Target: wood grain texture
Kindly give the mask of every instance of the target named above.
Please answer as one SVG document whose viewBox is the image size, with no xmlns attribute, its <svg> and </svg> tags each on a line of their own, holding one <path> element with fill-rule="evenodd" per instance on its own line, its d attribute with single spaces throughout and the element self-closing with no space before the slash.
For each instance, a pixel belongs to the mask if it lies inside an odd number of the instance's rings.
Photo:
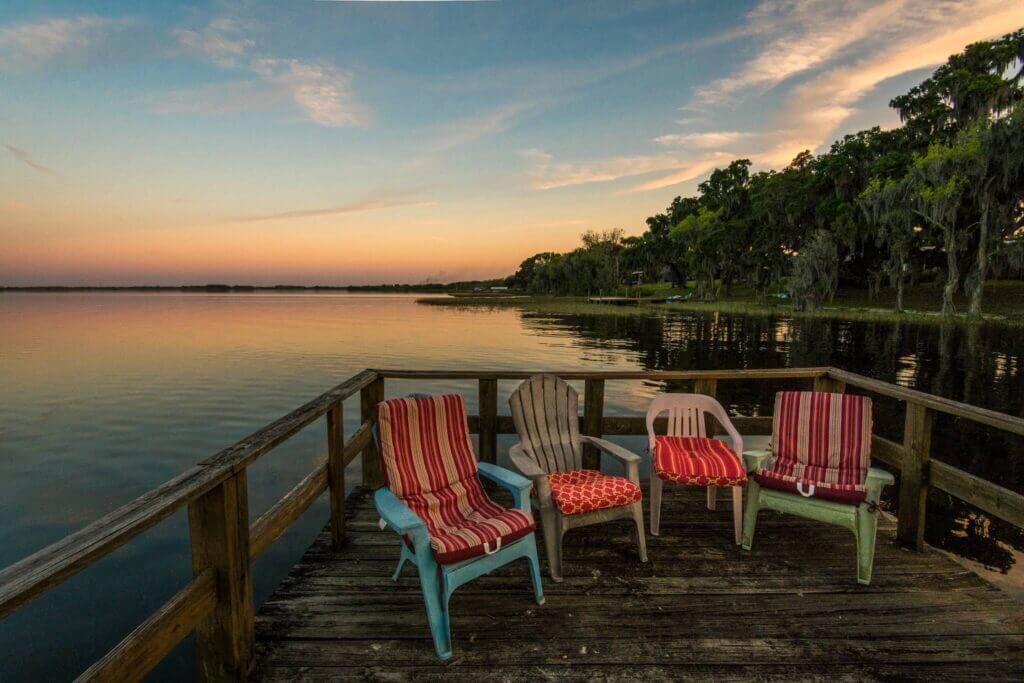
<svg viewBox="0 0 1024 683">
<path fill-rule="evenodd" d="M 1024 495 L 1015 492 L 937 460 L 931 460 L 929 471 L 929 482 L 931 486 L 944 491 L 973 505 L 993 516 L 1019 527 L 1024 527 Z"/>
<path fill-rule="evenodd" d="M 344 541 L 345 533 L 345 483 L 344 434 L 343 402 L 339 401 L 332 405 L 327 415 L 328 454 L 327 461 L 327 482 L 330 498 L 330 523 L 333 543 L 336 548 L 340 548 Z"/>
<path fill-rule="evenodd" d="M 371 437 L 367 442 L 362 451 L 362 461 L 363 485 L 378 489 L 384 482 L 383 467 L 376 444 Z M 385 396 L 384 379 L 380 376 L 376 376 L 374 380 L 362 388 L 360 401 L 361 409 L 361 421 L 372 425 L 376 418 L 376 412 L 377 404 L 383 401 Z"/>
<path fill-rule="evenodd" d="M 1018 604 L 939 552 L 907 553 L 893 540 L 893 522 L 881 521 L 873 582 L 868 588 L 857 585 L 854 538 L 848 531 L 763 511 L 754 550 L 746 553 L 732 544 L 730 510 L 706 511 L 701 490 L 678 488 L 665 498 L 661 537 L 648 537 L 651 563 L 638 562 L 628 521 L 570 531 L 565 540 L 562 584 L 545 581 L 546 604 L 540 608 L 532 602 L 526 563 L 516 563 L 458 589 L 450 602 L 455 655 L 449 664 L 438 663 L 431 646 L 415 571 L 407 568 L 396 583 L 389 578 L 399 554 L 396 540 L 378 529 L 367 491 L 358 490 L 349 497 L 350 539 L 343 552 L 333 552 L 326 529 L 257 615 L 256 678 L 266 680 L 377 678 L 391 680 L 675 680 L 683 678 L 749 679 L 920 678 L 943 680 L 973 678 L 1010 679 L 1024 674 L 1024 612 Z"/>
<path fill-rule="evenodd" d="M 907 403 L 904 432 L 903 448 L 904 456 L 901 464 L 900 479 L 898 523 L 898 537 L 905 544 L 918 550 L 923 549 L 926 506 L 929 481 L 930 449 L 933 421 L 933 412 L 919 403 Z"/>
<path fill-rule="evenodd" d="M 299 431 L 324 415 L 334 403 L 341 401 L 380 382 L 381 378 L 372 371 L 364 370 L 321 395 L 257 431 L 233 445 L 200 462 L 201 465 L 229 470 L 236 472 L 244 468 L 255 459 L 266 453 Z"/>
<path fill-rule="evenodd" d="M 203 681 L 246 680 L 252 665 L 254 622 L 253 588 L 250 567 L 248 504 L 246 474 L 243 470 L 189 505 L 189 531 L 193 574 L 196 578 L 209 570 L 215 571 L 216 598 L 214 610 L 196 626 L 198 652 L 198 678 Z"/>
<path fill-rule="evenodd" d="M 115 682 L 141 680 L 189 634 L 193 631 L 198 623 L 212 612 L 216 601 L 216 579 L 214 570 L 208 569 L 194 579 L 117 645 L 78 677 L 76 681 Z"/>
<path fill-rule="evenodd" d="M 192 469 L 95 521 L 82 529 L 10 566 L 0 573 L 0 618 L 120 547 L 139 534 L 163 520 L 185 505 L 219 485 L 224 478 L 223 473 L 198 467 Z"/>
<path fill-rule="evenodd" d="M 828 368 L 828 377 L 845 382 L 848 385 L 904 401 L 915 403 L 936 411 L 964 418 L 1019 435 L 1024 435 L 1024 419 L 1010 415 L 911 389 L 836 368 Z"/>
<path fill-rule="evenodd" d="M 691 370 L 683 371 L 652 371 L 648 370 L 624 371 L 537 370 L 529 371 L 476 371 L 442 370 L 378 369 L 371 370 L 385 378 L 430 380 L 430 379 L 453 380 L 463 379 L 472 380 L 485 376 L 501 380 L 522 380 L 538 374 L 548 374 L 557 376 L 565 380 L 581 380 L 592 379 L 615 380 L 691 380 L 701 378 L 729 380 L 756 379 L 805 379 L 823 375 L 831 369 L 827 367 L 806 368 L 726 369 Z"/>
<path fill-rule="evenodd" d="M 497 379 L 481 378 L 478 383 L 478 402 L 480 414 L 477 432 L 479 436 L 478 454 L 481 462 L 496 463 L 497 457 L 497 412 L 498 408 L 497 401 Z"/>
<path fill-rule="evenodd" d="M 585 381 L 584 400 L 583 433 L 587 435 L 599 438 L 603 436 L 603 420 L 605 380 L 597 378 L 592 378 Z M 583 467 L 589 469 L 600 469 L 600 455 L 594 446 L 585 443 L 583 451 Z"/>
</svg>

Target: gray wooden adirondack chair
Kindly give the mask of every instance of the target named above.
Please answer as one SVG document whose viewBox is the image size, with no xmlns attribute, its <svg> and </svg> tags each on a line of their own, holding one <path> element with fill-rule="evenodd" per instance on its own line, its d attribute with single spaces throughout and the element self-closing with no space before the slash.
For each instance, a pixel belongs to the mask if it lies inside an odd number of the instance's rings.
<svg viewBox="0 0 1024 683">
<path fill-rule="evenodd" d="M 542 522 L 547 557 L 552 578 L 559 583 L 562 579 L 562 538 L 569 529 L 625 518 L 633 518 L 640 560 L 647 563 L 647 554 L 641 500 L 622 505 L 571 514 L 562 511 L 553 496 L 549 475 L 559 473 L 594 474 L 582 468 L 583 444 L 590 444 L 624 464 L 627 474 L 626 479 L 639 488 L 639 456 L 617 445 L 599 438 L 581 435 L 579 429 L 578 396 L 576 390 L 554 375 L 535 375 L 522 383 L 509 398 L 512 417 L 521 441 L 510 448 L 510 458 L 519 471 L 533 481 Z M 615 477 L 619 482 L 628 485 L 621 477 Z"/>
</svg>

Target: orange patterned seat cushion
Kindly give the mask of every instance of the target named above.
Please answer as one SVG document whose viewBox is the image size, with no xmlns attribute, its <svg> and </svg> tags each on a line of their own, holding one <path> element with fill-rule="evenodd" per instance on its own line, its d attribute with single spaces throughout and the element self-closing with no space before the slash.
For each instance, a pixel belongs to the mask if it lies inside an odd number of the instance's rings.
<svg viewBox="0 0 1024 683">
<path fill-rule="evenodd" d="M 728 445 L 722 440 L 700 437 L 657 436 L 655 440 L 654 467 L 657 474 L 661 479 L 687 485 L 706 486 L 744 486 L 747 480 L 747 476 L 740 460 Z"/>
<path fill-rule="evenodd" d="M 642 494 L 638 485 L 623 477 L 606 475 L 596 470 L 584 469 L 547 474 L 554 503 L 563 514 L 580 514 L 597 510 L 625 506 L 641 500 Z"/>
</svg>

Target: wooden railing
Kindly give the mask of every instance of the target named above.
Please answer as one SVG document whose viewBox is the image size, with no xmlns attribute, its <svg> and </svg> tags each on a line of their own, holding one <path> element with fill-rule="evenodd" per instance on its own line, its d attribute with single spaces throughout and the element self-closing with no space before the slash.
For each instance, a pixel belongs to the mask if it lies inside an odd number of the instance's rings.
<svg viewBox="0 0 1024 683">
<path fill-rule="evenodd" d="M 384 478 L 371 433 L 372 410 L 384 396 L 384 380 L 477 380 L 479 413 L 469 417 L 470 431 L 479 435 L 479 455 L 484 462 L 497 460 L 497 435 L 515 433 L 511 418 L 497 414 L 498 381 L 529 378 L 532 372 L 366 370 L 180 475 L 75 533 L 0 572 L 0 619 L 85 568 L 187 505 L 193 578 L 190 582 L 79 678 L 83 680 L 140 680 L 193 630 L 197 636 L 200 679 L 244 679 L 251 671 L 254 637 L 254 612 L 251 563 L 269 547 L 325 492 L 329 492 L 332 542 L 339 548 L 345 540 L 345 467 L 361 454 L 364 486 L 378 487 Z M 797 380 L 811 383 L 815 390 L 842 392 L 851 387 L 903 401 L 907 408 L 902 444 L 874 436 L 873 457 L 900 472 L 898 538 L 915 549 L 923 548 L 925 502 L 929 486 L 940 489 L 1014 525 L 1024 527 L 1024 496 L 929 457 L 933 414 L 946 413 L 1018 435 L 1024 435 L 1024 420 L 833 368 L 758 369 L 754 370 L 646 371 L 571 371 L 554 373 L 566 379 L 584 381 L 584 409 L 580 422 L 582 432 L 591 436 L 645 434 L 643 416 L 604 416 L 604 390 L 606 381 L 693 381 L 694 391 L 714 396 L 719 381 Z M 252 524 L 248 523 L 247 467 L 256 460 L 321 417 L 326 417 L 328 454 L 310 473 Z M 343 401 L 360 393 L 360 427 L 346 440 L 343 431 Z M 771 417 L 736 416 L 732 420 L 742 434 L 766 434 L 771 432 Z M 588 453 L 586 465 L 596 467 L 597 454 Z"/>
</svg>

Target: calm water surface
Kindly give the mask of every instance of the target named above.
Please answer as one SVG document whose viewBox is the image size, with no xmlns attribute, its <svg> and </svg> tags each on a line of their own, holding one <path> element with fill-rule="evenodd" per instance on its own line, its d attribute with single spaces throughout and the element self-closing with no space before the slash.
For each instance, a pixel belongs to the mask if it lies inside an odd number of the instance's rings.
<svg viewBox="0 0 1024 683">
<path fill-rule="evenodd" d="M 414 297 L 334 294 L 249 294 L 0 294 L 0 565 L 5 566 L 78 529 L 306 401 L 364 367 L 487 369 L 683 369 L 833 365 L 1016 415 L 1024 415 L 1024 341 L 1017 330 L 880 324 L 670 312 L 647 316 L 559 316 L 509 310 L 465 309 L 417 305 Z M 179 513 L 0 623 L 0 680 L 62 680 L 78 674 L 180 588 L 190 578 L 185 514 Z M 929 502 L 928 540 L 1019 583 L 1024 535 L 938 493 Z M 940 416 L 933 441 L 937 457 L 1013 489 L 1024 492 L 1024 450 L 1021 440 Z M 325 429 L 319 421 L 250 468 L 250 507 L 254 518 L 297 482 L 326 451 Z M 256 600 L 264 600 L 323 525 L 327 512 L 323 499 L 255 564 Z M 687 389 L 686 383 L 610 382 L 606 388 L 606 414 L 643 414 L 650 397 L 662 389 Z M 732 411 L 770 415 L 772 392 L 794 384 L 721 382 L 718 396 Z M 475 409 L 476 382 L 390 383 L 388 396 L 418 391 L 461 391 Z M 876 396 L 876 432 L 899 439 L 903 414 L 897 405 Z M 191 677 L 194 652 L 189 642 L 157 670 L 160 678 Z M 356 427 L 358 397 L 346 403 L 347 432 Z M 501 382 L 499 410 L 507 414 L 505 399 L 515 383 Z M 620 442 L 639 450 L 644 439 L 630 437 Z M 498 441 L 502 458 L 511 436 Z"/>
</svg>

